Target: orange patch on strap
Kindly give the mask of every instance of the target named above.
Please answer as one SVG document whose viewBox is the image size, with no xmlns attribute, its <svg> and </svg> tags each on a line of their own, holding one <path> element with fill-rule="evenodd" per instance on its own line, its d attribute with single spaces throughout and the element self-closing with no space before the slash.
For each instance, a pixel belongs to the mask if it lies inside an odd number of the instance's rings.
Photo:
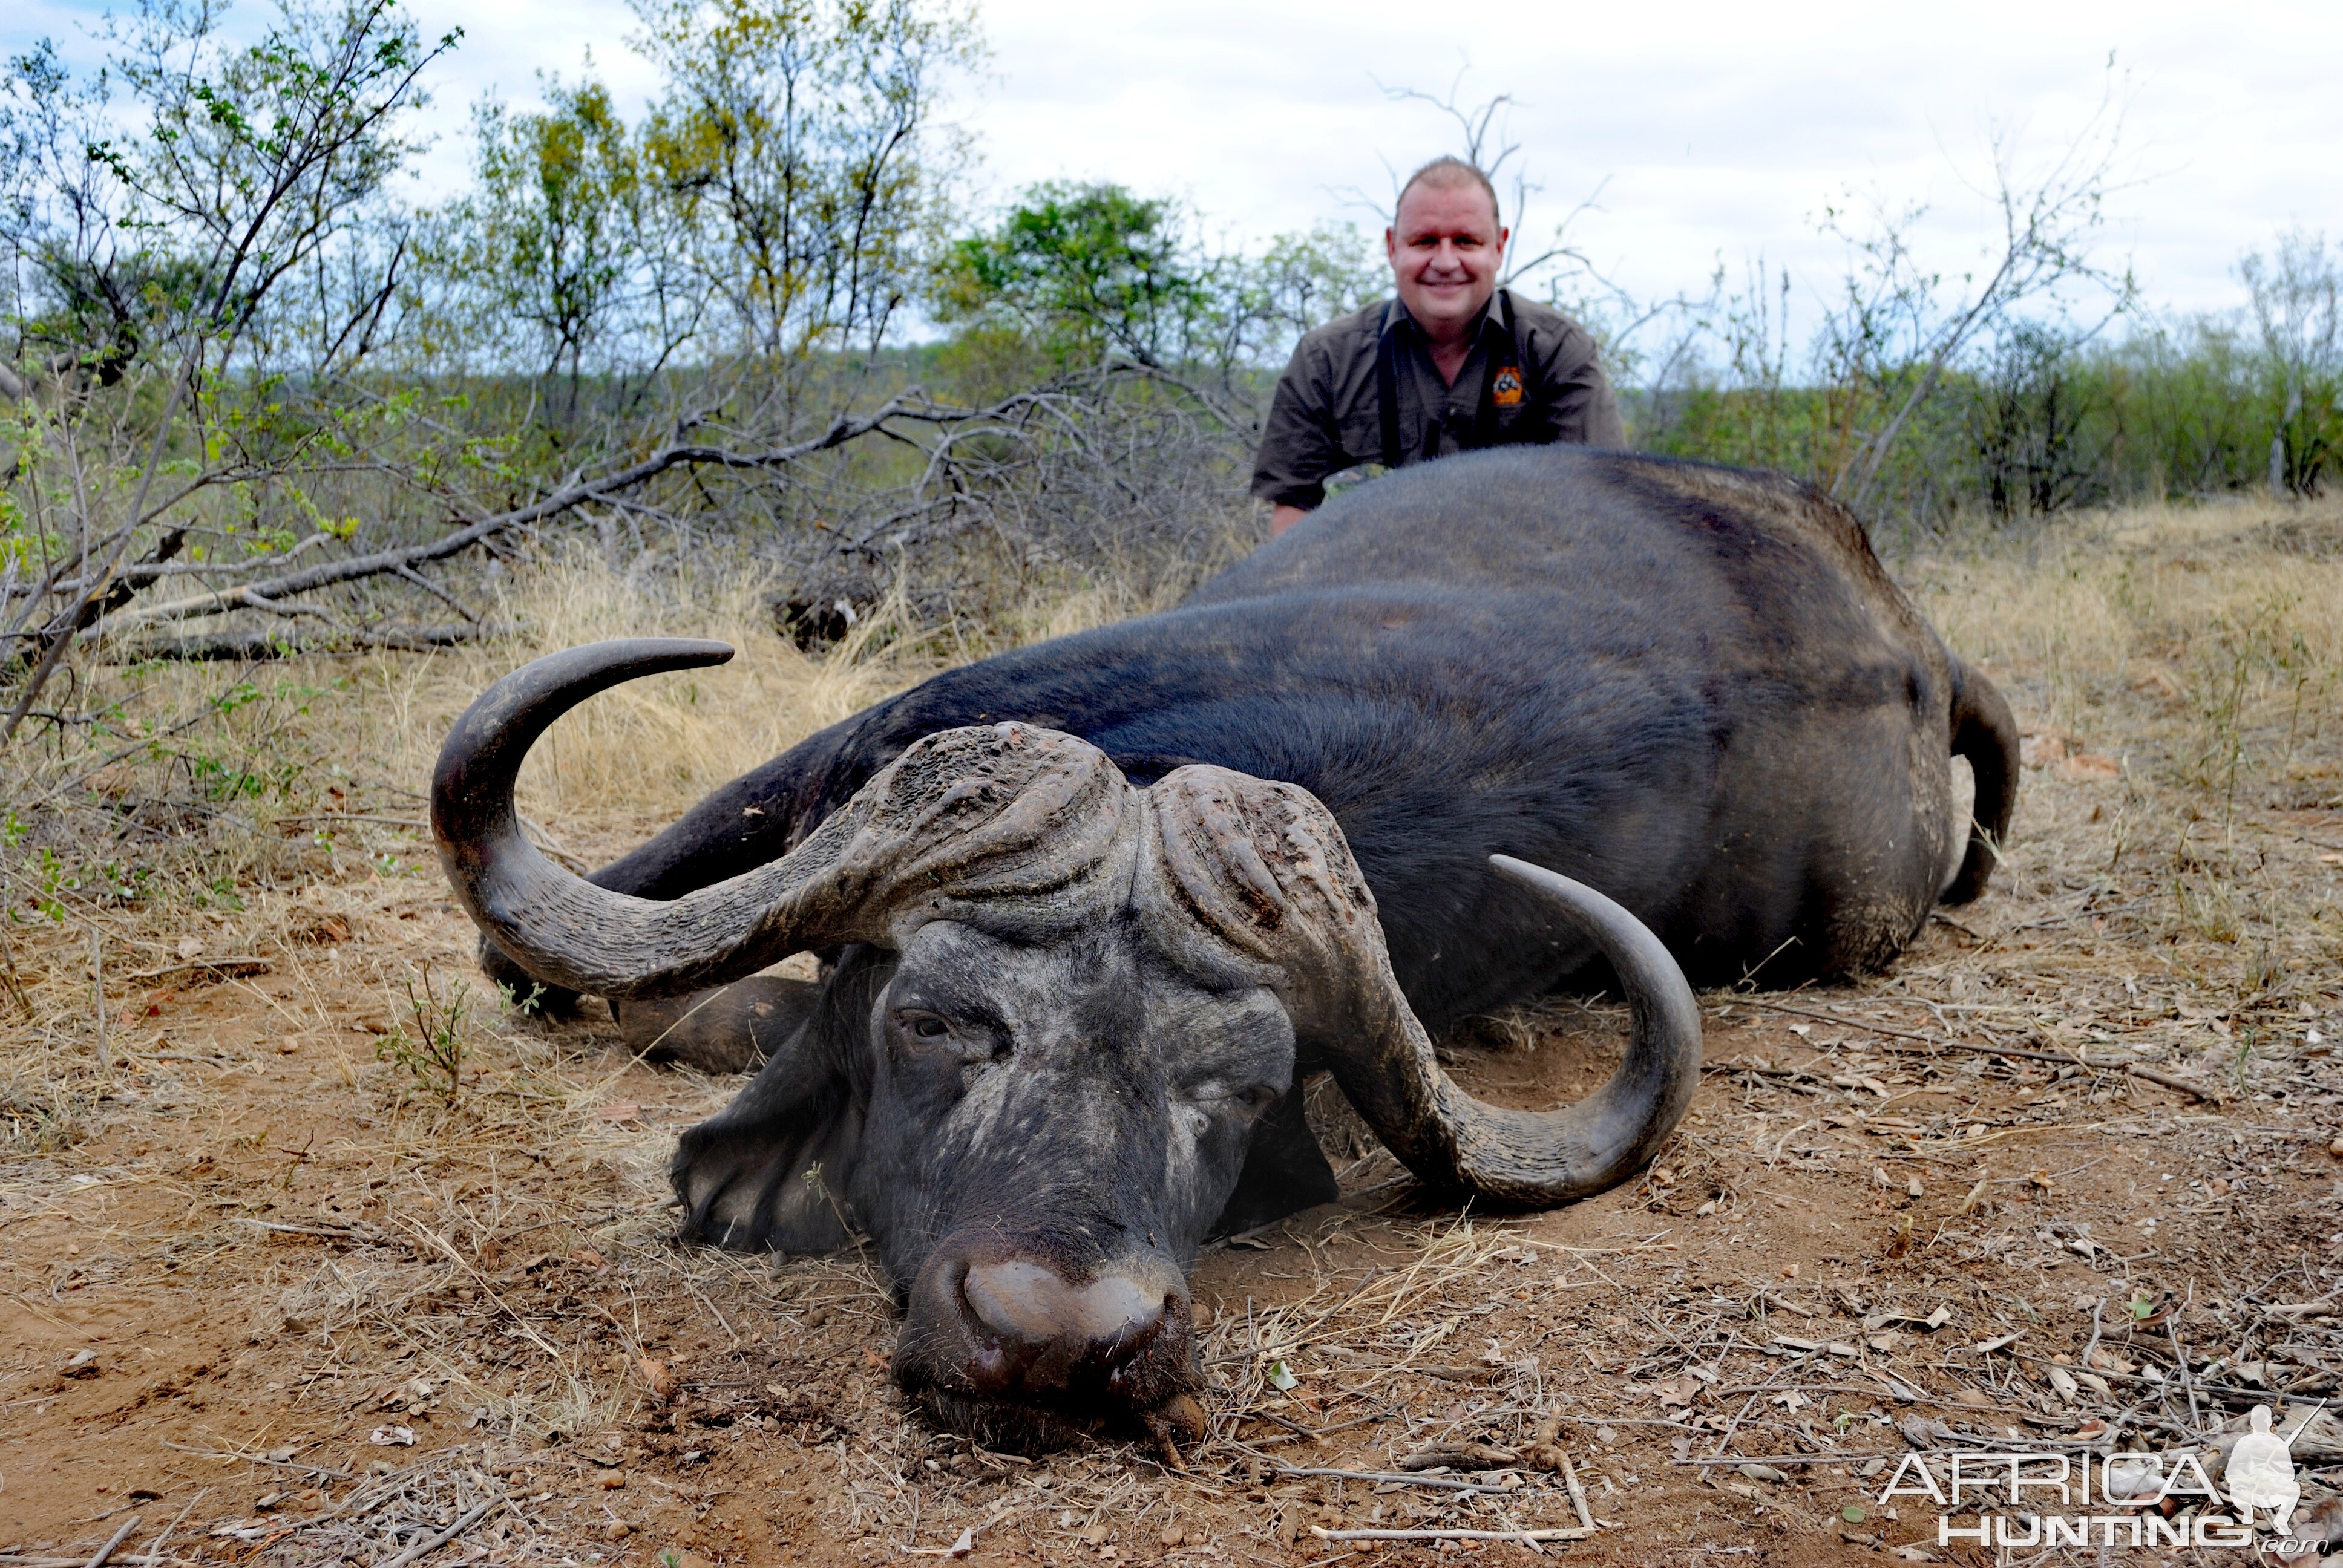
<svg viewBox="0 0 2343 1568">
<path fill-rule="evenodd" d="M 1522 403 L 1524 393 L 1524 384 L 1518 367 L 1503 367 L 1498 370 L 1492 384 L 1492 400 L 1497 407 L 1514 407 Z"/>
</svg>

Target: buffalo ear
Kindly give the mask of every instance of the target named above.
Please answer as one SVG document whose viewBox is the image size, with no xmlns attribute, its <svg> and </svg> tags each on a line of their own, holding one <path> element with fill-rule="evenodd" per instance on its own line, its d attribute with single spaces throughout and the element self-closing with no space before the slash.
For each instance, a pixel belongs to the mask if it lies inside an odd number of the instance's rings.
<svg viewBox="0 0 2343 1568">
<path fill-rule="evenodd" d="M 816 983 L 761 975 L 683 996 L 614 1002 L 612 1007 L 628 1050 L 651 1061 L 673 1060 L 711 1074 L 749 1071 L 786 1048 L 818 1009 L 822 988 Z"/>
<path fill-rule="evenodd" d="M 687 1214 L 679 1236 L 734 1250 L 805 1254 L 831 1251 L 850 1242 L 852 1216 L 845 1197 L 861 1135 L 862 1105 L 843 1066 L 843 1050 L 867 1017 L 867 1007 L 858 1017 L 850 996 L 865 988 L 835 980 L 825 986 L 811 1017 L 770 1052 L 758 1074 L 723 1111 L 683 1133 L 669 1174 Z"/>
<path fill-rule="evenodd" d="M 1338 1200 L 1341 1191 L 1331 1167 L 1305 1118 L 1302 1077 L 1297 1072 L 1295 1081 L 1256 1126 L 1238 1182 L 1212 1231 L 1213 1238 L 1241 1233 L 1303 1210 Z"/>
</svg>

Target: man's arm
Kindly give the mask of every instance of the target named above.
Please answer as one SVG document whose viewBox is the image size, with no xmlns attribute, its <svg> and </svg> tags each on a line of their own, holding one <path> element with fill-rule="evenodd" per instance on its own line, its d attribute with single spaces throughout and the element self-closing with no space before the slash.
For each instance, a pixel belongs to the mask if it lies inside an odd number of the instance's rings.
<svg viewBox="0 0 2343 1568">
<path fill-rule="evenodd" d="M 1626 439 L 1616 397 L 1599 362 L 1597 346 L 1592 335 L 1574 322 L 1567 322 L 1544 368 L 1544 383 L 1552 400 L 1548 424 L 1555 441 L 1610 449 L 1625 448 Z"/>
<path fill-rule="evenodd" d="M 1324 499 L 1323 479 L 1349 466 L 1331 413 L 1331 368 L 1322 347 L 1306 337 L 1298 347 L 1276 387 L 1259 447 L 1251 494 L 1272 504 L 1271 536 L 1279 536 Z"/>
</svg>

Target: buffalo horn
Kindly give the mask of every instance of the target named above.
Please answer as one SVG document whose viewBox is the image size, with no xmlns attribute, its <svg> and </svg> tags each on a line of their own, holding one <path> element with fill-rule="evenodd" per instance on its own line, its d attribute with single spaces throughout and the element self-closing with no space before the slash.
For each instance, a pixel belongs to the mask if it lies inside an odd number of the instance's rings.
<svg viewBox="0 0 2343 1568">
<path fill-rule="evenodd" d="M 896 946 L 910 928 L 980 906 L 995 918 L 1036 934 L 1084 919 L 1105 890 L 1127 882 L 1136 807 L 1119 773 L 1102 754 L 1072 738 L 1016 723 L 940 731 L 913 743 L 784 858 L 670 901 L 649 900 L 604 890 L 550 863 L 522 835 L 513 807 L 514 780 L 528 748 L 558 716 L 593 694 L 640 675 L 724 662 L 732 651 L 719 642 L 642 638 L 604 641 L 542 658 L 498 680 L 456 721 L 434 770 L 432 829 L 450 886 L 485 935 L 525 970 L 547 983 L 616 1000 L 674 994 L 740 980 L 795 952 L 865 940 Z"/>
<path fill-rule="evenodd" d="M 1703 1040 L 1695 999 L 1672 955 L 1632 913 L 1599 891 L 1552 871 L 1502 854 L 1490 859 L 1499 873 L 1531 889 L 1593 940 L 1609 960 L 1630 1003 L 1633 1030 L 1623 1061 L 1608 1082 L 1576 1104 L 1551 1112 L 1491 1107 L 1459 1090 L 1438 1063 L 1430 1040 L 1383 963 L 1375 965 L 1383 1029 L 1333 1051 L 1331 1065 L 1339 1082 L 1397 1156 L 1421 1177 L 1438 1185 L 1464 1188 L 1493 1202 L 1527 1207 L 1551 1206 L 1603 1191 L 1625 1179 L 1654 1157 L 1687 1109 L 1699 1079 Z"/>
<path fill-rule="evenodd" d="M 1611 963 L 1630 1001 L 1634 1027 L 1624 1061 L 1609 1082 L 1581 1102 L 1554 1112 L 1523 1111 L 1488 1106 L 1462 1091 L 1437 1063 L 1432 1042 L 1393 976 L 1373 900 L 1333 817 L 1314 797 L 1295 787 L 1202 766 L 1180 769 L 1151 789 L 1150 874 L 1136 890 L 1165 941 L 1230 957 L 1281 995 L 1305 1052 L 1326 1061 L 1349 1100 L 1395 1155 L 1424 1181 L 1511 1205 L 1548 1207 L 1614 1186 L 1652 1157 L 1686 1111 L 1700 1073 L 1701 1033 L 1696 1004 L 1678 966 L 1659 940 L 1624 908 L 1584 884 L 1506 856 L 1491 857 L 1497 872 L 1526 886 L 1591 938 Z"/>
</svg>

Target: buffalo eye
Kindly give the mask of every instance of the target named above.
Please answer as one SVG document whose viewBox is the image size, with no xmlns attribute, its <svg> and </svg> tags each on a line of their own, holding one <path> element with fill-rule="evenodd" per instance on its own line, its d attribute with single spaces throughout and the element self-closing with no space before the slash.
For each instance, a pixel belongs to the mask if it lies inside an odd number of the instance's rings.
<svg viewBox="0 0 2343 1568">
<path fill-rule="evenodd" d="M 1265 1111 L 1278 1098 L 1278 1091 L 1264 1085 L 1252 1085 L 1240 1091 L 1234 1098 L 1246 1111 L 1256 1114 Z"/>
<path fill-rule="evenodd" d="M 998 1030 L 971 1020 L 955 1020 L 924 1010 L 907 1008 L 891 1010 L 889 1017 L 890 1029 L 905 1046 L 920 1053 L 959 1059 L 965 1068 L 1003 1060 L 1010 1054 L 1010 1044 Z"/>
<path fill-rule="evenodd" d="M 950 1021 L 937 1013 L 913 1009 L 900 1009 L 892 1011 L 890 1021 L 895 1032 L 915 1045 L 932 1048 L 943 1048 L 952 1043 L 955 1031 Z"/>
</svg>

